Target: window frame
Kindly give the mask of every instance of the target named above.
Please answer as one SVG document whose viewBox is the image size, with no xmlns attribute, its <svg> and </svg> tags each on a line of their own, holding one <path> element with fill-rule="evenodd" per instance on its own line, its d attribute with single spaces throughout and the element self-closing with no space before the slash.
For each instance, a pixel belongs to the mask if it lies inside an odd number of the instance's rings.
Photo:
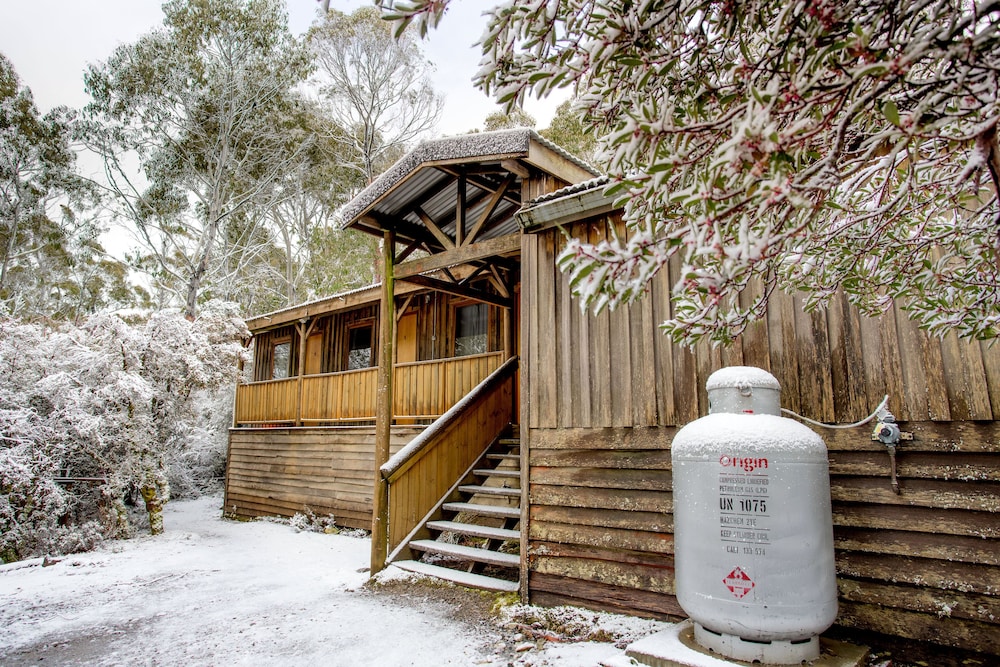
<svg viewBox="0 0 1000 667">
<path fill-rule="evenodd" d="M 493 332 L 492 313 L 490 304 L 484 302 L 472 300 L 461 300 L 451 303 L 453 327 L 452 325 L 451 357 L 470 356 L 489 353 Z M 485 330 L 481 334 L 484 338 L 483 350 L 459 354 L 459 328 L 461 319 L 459 313 L 462 308 L 479 307 L 484 309 Z M 463 338 L 471 338 L 467 336 Z"/>
<path fill-rule="evenodd" d="M 293 377 L 292 370 L 292 336 L 282 336 L 271 341 L 270 345 L 269 372 L 270 380 L 281 380 Z M 288 348 L 287 363 L 284 370 L 284 375 L 279 377 L 276 373 L 278 369 L 277 362 L 278 360 L 277 349 L 285 344 Z"/>
<path fill-rule="evenodd" d="M 367 318 L 348 324 L 346 328 L 346 334 L 344 342 L 343 367 L 345 371 L 356 370 L 362 370 L 366 368 L 371 368 L 375 365 L 376 357 L 375 321 L 374 318 Z M 369 353 L 367 366 L 351 367 L 351 352 L 355 350 L 361 350 L 366 348 L 352 348 L 352 338 L 355 331 L 368 328 L 369 332 L 369 344 L 368 348 Z"/>
</svg>

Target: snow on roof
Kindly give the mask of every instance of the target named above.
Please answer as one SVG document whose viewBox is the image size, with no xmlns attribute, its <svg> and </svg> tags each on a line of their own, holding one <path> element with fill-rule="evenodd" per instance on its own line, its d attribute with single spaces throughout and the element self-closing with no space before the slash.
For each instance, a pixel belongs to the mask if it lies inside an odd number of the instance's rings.
<svg viewBox="0 0 1000 667">
<path fill-rule="evenodd" d="M 277 310 L 266 313 L 260 314 L 247 318 L 247 321 L 265 318 L 268 319 L 276 319 L 288 312 L 316 305 L 327 303 L 332 301 L 339 300 L 380 287 L 381 283 L 374 283 L 366 286 L 315 299 L 311 301 L 303 302 Z"/>
<path fill-rule="evenodd" d="M 592 174 L 599 174 L 593 167 L 529 128 L 516 129 L 466 134 L 422 142 L 393 165 L 341 209 L 339 215 L 344 225 L 349 223 L 398 183 L 424 163 L 518 153 L 527 153 L 532 140 L 539 143 Z"/>
<path fill-rule="evenodd" d="M 543 203 L 578 194 L 607 186 L 611 180 L 609 176 L 602 175 L 595 178 L 585 181 L 567 186 L 549 193 L 544 194 L 528 202 L 527 206 Z"/>
<path fill-rule="evenodd" d="M 748 387 L 755 388 L 768 388 L 781 391 L 780 382 L 770 373 L 757 367 L 741 366 L 732 366 L 715 371 L 708 379 L 706 383 L 706 390 L 711 391 L 715 389 Z"/>
</svg>

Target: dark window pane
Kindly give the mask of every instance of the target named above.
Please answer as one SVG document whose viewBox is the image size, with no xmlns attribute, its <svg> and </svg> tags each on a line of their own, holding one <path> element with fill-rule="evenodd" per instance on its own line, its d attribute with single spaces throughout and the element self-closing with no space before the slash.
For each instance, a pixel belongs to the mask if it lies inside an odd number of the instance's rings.
<svg viewBox="0 0 1000 667">
<path fill-rule="evenodd" d="M 372 326 L 356 327 L 349 330 L 348 370 L 367 368 L 371 366 L 372 356 Z"/>
<path fill-rule="evenodd" d="M 485 303 L 460 307 L 456 309 L 456 326 L 455 355 L 460 356 L 483 353 L 487 352 L 487 307 Z"/>
</svg>

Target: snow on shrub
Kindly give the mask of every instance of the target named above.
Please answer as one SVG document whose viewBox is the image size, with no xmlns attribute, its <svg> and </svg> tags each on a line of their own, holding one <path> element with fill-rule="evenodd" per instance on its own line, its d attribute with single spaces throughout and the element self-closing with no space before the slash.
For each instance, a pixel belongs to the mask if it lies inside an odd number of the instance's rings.
<svg viewBox="0 0 1000 667">
<path fill-rule="evenodd" d="M 132 323 L 115 314 L 97 314 L 79 326 L 63 324 L 55 328 L 0 320 L 0 518 L 0 549 L 5 562 L 44 553 L 62 553 L 90 548 L 100 537 L 127 537 L 145 522 L 141 512 L 129 509 L 143 496 L 151 523 L 158 521 L 153 512 L 169 499 L 173 482 L 184 495 L 199 495 L 222 475 L 226 428 L 231 420 L 232 392 L 246 326 L 231 307 L 211 303 L 197 320 L 189 321 L 177 312 L 158 312 Z"/>
</svg>

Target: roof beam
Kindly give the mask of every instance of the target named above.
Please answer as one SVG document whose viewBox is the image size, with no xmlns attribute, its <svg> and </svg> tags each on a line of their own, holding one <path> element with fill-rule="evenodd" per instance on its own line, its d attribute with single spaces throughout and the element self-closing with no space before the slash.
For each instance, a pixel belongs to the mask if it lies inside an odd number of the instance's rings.
<svg viewBox="0 0 1000 667">
<path fill-rule="evenodd" d="M 514 177 L 512 174 L 507 176 L 496 191 L 492 195 L 487 205 L 479 219 L 468 233 L 467 237 L 462 245 L 469 245 L 473 243 L 485 224 L 494 213 L 497 207 L 514 181 Z"/>
<path fill-rule="evenodd" d="M 506 308 L 511 306 L 510 299 L 488 292 L 463 285 L 448 282 L 422 275 L 415 275 L 400 279 L 409 283 L 418 285 L 438 291 Z"/>
<path fill-rule="evenodd" d="M 499 184 L 479 175 L 471 174 L 466 174 L 468 183 L 482 190 L 492 193 L 499 189 Z M 512 191 L 508 191 L 503 198 L 518 206 L 522 204 L 519 193 L 515 197 Z M 459 175 L 459 170 L 440 168 L 457 178 Z"/>
<path fill-rule="evenodd" d="M 459 175 L 457 187 L 457 192 L 455 214 L 455 245 L 460 246 L 465 245 L 467 204 L 467 175 L 463 169 Z"/>
<path fill-rule="evenodd" d="M 413 211 L 421 220 L 427 228 L 441 243 L 446 250 L 452 249 L 456 247 L 456 242 L 452 240 L 424 210 L 419 206 L 415 206 Z"/>
<path fill-rule="evenodd" d="M 397 266 L 394 274 L 399 281 L 406 277 L 485 259 L 495 256 L 501 256 L 511 254 L 520 251 L 521 236 L 519 232 L 494 238 L 462 248 L 458 248 L 418 259 L 408 261 Z"/>
<path fill-rule="evenodd" d="M 361 218 L 352 227 L 362 222 L 367 230 L 379 230 L 375 232 L 381 237 L 385 230 L 393 230 L 397 232 L 397 240 L 402 242 L 419 241 L 429 247 L 436 246 L 434 237 L 425 228 L 400 218 L 391 219 L 383 215 L 372 213 Z"/>
<path fill-rule="evenodd" d="M 530 171 L 528 167 L 515 158 L 501 161 L 501 166 L 506 170 L 522 178 L 528 178 L 530 175 Z"/>
</svg>

